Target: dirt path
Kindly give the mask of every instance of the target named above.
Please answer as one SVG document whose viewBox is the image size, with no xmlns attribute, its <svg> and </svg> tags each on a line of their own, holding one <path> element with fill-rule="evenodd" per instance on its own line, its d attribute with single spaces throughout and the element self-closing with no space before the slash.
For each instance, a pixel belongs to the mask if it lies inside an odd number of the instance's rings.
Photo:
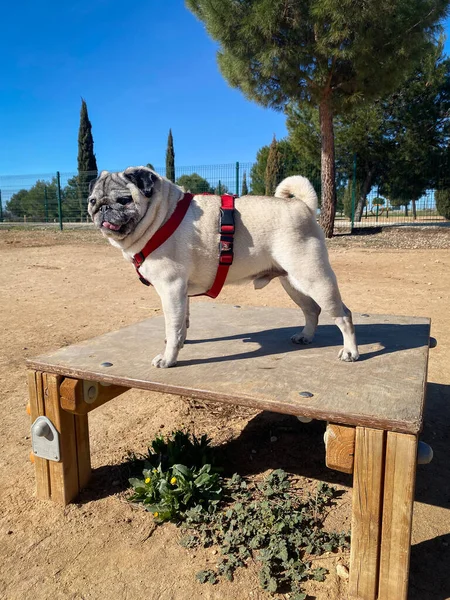
<svg viewBox="0 0 450 600">
<path fill-rule="evenodd" d="M 156 600 L 215 599 L 225 600 L 268 598 L 258 588 L 256 564 L 239 573 L 234 582 L 205 587 L 195 581 L 195 573 L 218 560 L 210 550 L 189 551 L 178 546 L 178 530 L 169 524 L 155 529 L 151 516 L 129 505 L 125 499 L 127 473 L 123 461 L 128 450 L 141 451 L 157 432 L 184 426 L 197 433 L 208 432 L 215 443 L 225 445 L 236 462 L 236 470 L 257 476 L 276 466 L 298 475 L 307 487 L 324 478 L 345 491 L 329 520 L 338 529 L 348 529 L 351 503 L 351 479 L 324 468 L 323 423 L 314 422 L 306 427 L 292 418 L 188 401 L 172 396 L 135 391 L 93 412 L 90 421 L 94 475 L 91 486 L 83 492 L 78 502 L 63 509 L 34 499 L 34 473 L 28 458 L 30 448 L 29 419 L 25 412 L 27 395 L 24 359 L 160 314 L 160 303 L 155 291 L 139 284 L 135 274 L 116 251 L 93 232 L 0 231 L 0 302 L 3 317 L 0 336 L 1 434 L 0 474 L 0 599 L 142 599 Z M 448 458 L 450 431 L 450 322 L 450 232 L 403 232 L 399 234 L 333 239 L 330 244 L 331 259 L 346 303 L 356 312 L 389 313 L 432 317 L 432 334 L 439 344 L 431 351 L 426 425 L 421 439 L 431 444 L 436 455 L 431 465 L 419 466 L 414 520 L 410 593 L 411 600 L 447 600 L 450 596 L 449 544 L 450 540 L 450 462 Z M 257 293 L 250 285 L 225 288 L 218 301 L 235 304 L 285 306 L 293 305 L 276 281 Z M 331 571 L 324 584 L 310 584 L 307 591 L 317 599 L 345 600 L 347 584 L 335 576 L 335 561 L 348 562 L 348 555 L 330 556 L 325 562 Z M 269 441 L 274 432 L 278 440 L 275 445 Z"/>
</svg>

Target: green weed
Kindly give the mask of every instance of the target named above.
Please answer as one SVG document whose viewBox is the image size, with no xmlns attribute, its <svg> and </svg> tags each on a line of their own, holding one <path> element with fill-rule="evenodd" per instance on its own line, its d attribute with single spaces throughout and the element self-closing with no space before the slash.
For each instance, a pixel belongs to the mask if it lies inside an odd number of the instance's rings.
<svg viewBox="0 0 450 600">
<path fill-rule="evenodd" d="M 160 522 L 172 520 L 182 527 L 183 535 L 180 544 L 187 548 L 216 546 L 220 548 L 220 556 L 216 569 L 207 569 L 197 573 L 198 582 L 216 584 L 222 577 L 232 581 L 236 569 L 247 566 L 249 559 L 260 563 L 259 580 L 261 587 L 268 592 L 291 592 L 291 600 L 302 600 L 307 597 L 302 590 L 303 583 L 309 579 L 323 581 L 327 571 L 323 568 L 313 568 L 313 558 L 349 545 L 349 534 L 324 531 L 323 524 L 326 508 L 331 506 L 337 490 L 322 482 L 314 494 L 304 494 L 291 486 L 289 476 L 282 470 L 274 470 L 262 481 L 257 483 L 247 480 L 235 473 L 231 479 L 223 479 L 213 465 L 214 457 L 209 438 L 203 436 L 199 439 L 177 430 L 166 441 L 160 436 L 153 441 L 145 458 L 139 459 L 144 462 L 143 477 L 129 479 L 135 491 L 129 500 L 142 503 Z"/>
</svg>

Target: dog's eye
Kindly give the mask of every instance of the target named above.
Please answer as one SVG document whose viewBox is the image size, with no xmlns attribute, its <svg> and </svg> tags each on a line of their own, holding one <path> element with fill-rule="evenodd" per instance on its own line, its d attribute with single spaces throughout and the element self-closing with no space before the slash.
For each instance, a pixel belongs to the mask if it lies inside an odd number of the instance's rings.
<svg viewBox="0 0 450 600">
<path fill-rule="evenodd" d="M 90 204 L 92 205 L 96 204 L 96 200 L 95 198 L 91 198 L 89 201 Z"/>
<path fill-rule="evenodd" d="M 116 202 L 122 204 L 120 205 L 125 205 L 130 203 L 133 201 L 131 196 L 127 197 L 118 198 L 117 197 Z"/>
</svg>

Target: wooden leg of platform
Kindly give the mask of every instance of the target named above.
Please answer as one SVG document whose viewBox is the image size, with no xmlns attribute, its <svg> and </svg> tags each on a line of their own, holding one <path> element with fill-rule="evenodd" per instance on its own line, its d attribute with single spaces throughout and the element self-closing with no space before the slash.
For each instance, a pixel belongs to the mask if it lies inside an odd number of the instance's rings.
<svg viewBox="0 0 450 600">
<path fill-rule="evenodd" d="M 87 414 L 85 415 L 74 415 L 75 428 L 76 434 L 77 457 L 78 473 L 78 484 L 80 490 L 87 486 L 91 476 L 91 469 L 90 446 L 89 439 L 88 416 Z"/>
<path fill-rule="evenodd" d="M 42 375 L 40 372 L 28 371 L 28 382 L 30 409 L 31 424 L 40 416 L 45 416 L 44 393 Z M 34 456 L 35 473 L 36 481 L 36 496 L 40 499 L 50 499 L 50 487 L 49 464 L 49 460 Z"/>
<path fill-rule="evenodd" d="M 353 491 L 349 593 L 350 598 L 362 600 L 376 600 L 378 591 L 379 553 L 381 534 L 381 524 L 384 460 L 385 432 L 363 427 L 356 427 Z"/>
<path fill-rule="evenodd" d="M 37 492 L 37 497 L 43 499 L 50 499 L 62 505 L 66 505 L 77 496 L 78 492 L 88 483 L 91 473 L 88 421 L 88 415 L 75 415 L 65 411 L 61 408 L 60 393 L 60 384 L 62 378 L 56 375 L 31 371 L 29 374 L 30 410 L 32 422 L 39 416 L 46 416 L 59 433 L 60 462 L 34 457 L 36 474 Z"/>
<path fill-rule="evenodd" d="M 384 486 L 379 587 L 379 600 L 406 600 L 408 589 L 409 563 L 415 480 L 417 456 L 417 437 L 412 435 L 388 432 L 387 437 Z"/>
<path fill-rule="evenodd" d="M 61 410 L 59 388 L 61 377 L 56 375 L 44 373 L 45 407 L 45 413 L 55 427 L 60 436 L 60 448 L 61 458 L 60 462 L 49 461 L 51 499 L 59 504 L 66 505 L 79 493 L 76 434 L 74 415 Z"/>
<path fill-rule="evenodd" d="M 363 600 L 407 600 L 412 519 L 417 453 L 417 436 L 357 427 L 356 432 L 352 516 L 352 527 L 349 592 L 349 598 Z"/>
</svg>

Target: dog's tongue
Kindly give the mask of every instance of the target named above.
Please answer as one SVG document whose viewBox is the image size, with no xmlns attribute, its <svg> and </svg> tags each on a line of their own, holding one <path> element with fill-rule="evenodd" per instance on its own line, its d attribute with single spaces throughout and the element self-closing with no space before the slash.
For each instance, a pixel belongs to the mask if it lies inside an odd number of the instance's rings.
<svg viewBox="0 0 450 600">
<path fill-rule="evenodd" d="M 120 225 L 116 225 L 106 221 L 104 221 L 102 225 L 106 228 L 111 230 L 116 231 L 120 229 Z"/>
</svg>

